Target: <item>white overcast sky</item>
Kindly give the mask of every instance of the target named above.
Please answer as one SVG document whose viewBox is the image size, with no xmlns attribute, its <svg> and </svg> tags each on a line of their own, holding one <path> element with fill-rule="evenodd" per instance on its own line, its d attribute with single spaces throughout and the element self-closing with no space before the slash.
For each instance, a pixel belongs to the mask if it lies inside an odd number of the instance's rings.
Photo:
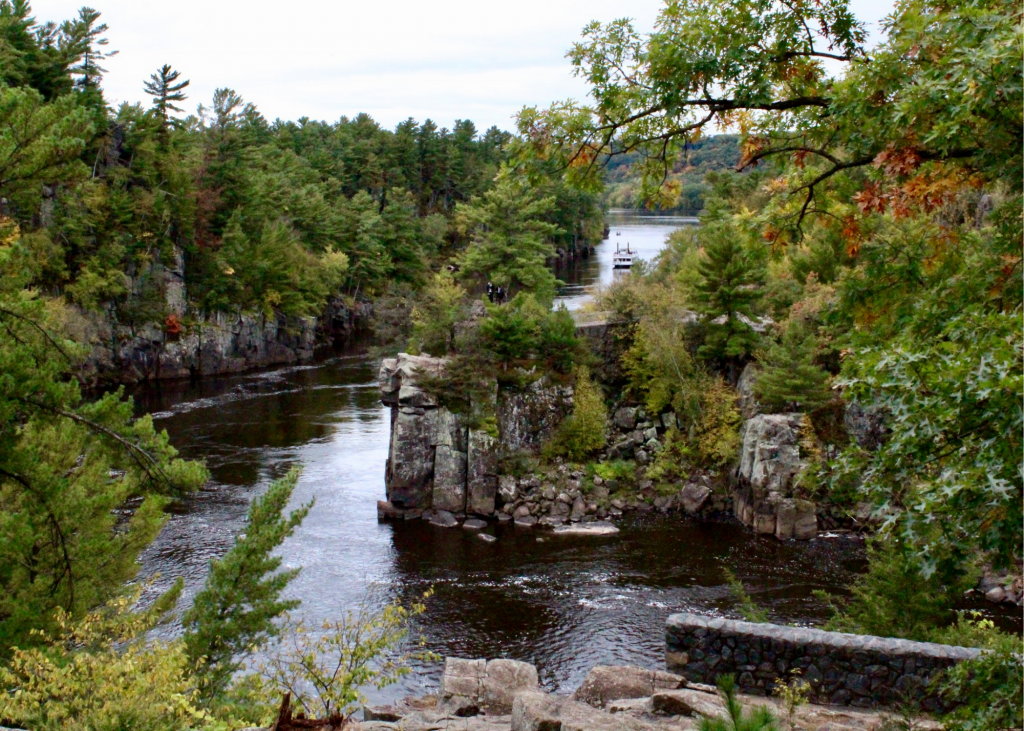
<svg viewBox="0 0 1024 731">
<path fill-rule="evenodd" d="M 34 0 L 32 9 L 38 21 L 68 19 L 85 3 L 95 7 L 109 26 L 110 47 L 120 53 L 107 61 L 106 93 L 111 103 L 143 101 L 142 83 L 156 68 L 168 62 L 191 81 L 186 111 L 209 101 L 215 88 L 230 87 L 255 104 L 269 120 L 306 117 L 332 121 L 364 111 L 388 128 L 409 117 L 433 119 L 440 126 L 450 126 L 455 119 L 472 119 L 481 131 L 492 125 L 513 130 L 513 115 L 525 105 L 546 105 L 555 100 L 586 97 L 586 86 L 573 76 L 565 54 L 588 21 L 632 17 L 641 30 L 651 30 L 661 0 L 406 0 L 173 0 Z M 893 0 L 850 0 L 858 16 L 876 31 L 877 21 L 892 10 Z"/>
</svg>

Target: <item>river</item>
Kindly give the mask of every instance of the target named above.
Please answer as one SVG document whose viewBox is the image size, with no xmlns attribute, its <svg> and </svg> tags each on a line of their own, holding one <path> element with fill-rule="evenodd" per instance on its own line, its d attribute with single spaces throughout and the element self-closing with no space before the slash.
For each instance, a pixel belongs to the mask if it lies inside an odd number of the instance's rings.
<svg viewBox="0 0 1024 731">
<path fill-rule="evenodd" d="M 435 592 L 416 628 L 438 654 L 468 657 L 510 657 L 535 663 L 548 690 L 573 690 L 593 664 L 627 663 L 659 668 L 663 663 L 663 621 L 673 611 L 692 610 L 737 616 L 722 570 L 729 567 L 775 620 L 815 625 L 827 616 L 826 606 L 812 594 L 817 588 L 841 594 L 863 562 L 862 542 L 838 536 L 797 544 L 756 536 L 733 523 L 702 524 L 675 516 L 639 515 L 624 521 L 621 534 L 611 539 L 539 539 L 540 532 L 493 525 L 498 541 L 488 545 L 461 528 L 444 530 L 415 521 L 394 525 L 376 522 L 376 501 L 384 497 L 384 469 L 389 437 L 389 411 L 379 403 L 375 364 L 357 351 L 338 354 L 314 364 L 228 378 L 168 383 L 135 392 L 139 410 L 152 412 L 158 428 L 166 429 L 185 457 L 206 459 L 213 478 L 202 491 L 178 504 L 162 533 L 142 557 L 143 576 L 160 575 L 156 588 L 184 576 L 186 602 L 201 585 L 210 559 L 222 555 L 242 529 L 248 503 L 273 479 L 297 464 L 303 471 L 294 496 L 295 505 L 316 500 L 305 522 L 280 550 L 285 566 L 303 568 L 287 594 L 302 601 L 300 612 L 313 622 L 338 617 L 374 589 L 374 601 L 414 599 L 433 586 Z M 616 239 L 627 238 L 645 256 L 651 256 L 678 221 L 623 222 L 623 237 L 611 237 L 584 266 L 585 284 L 607 280 L 606 253 Z M 396 687 L 369 695 L 383 701 L 436 685 L 441 667 L 423 665 Z M 570 303 L 576 306 L 587 293 L 576 292 Z"/>
<path fill-rule="evenodd" d="M 607 216 L 610 236 L 597 245 L 593 256 L 576 260 L 558 269 L 557 274 L 564 283 L 556 300 L 556 305 L 563 304 L 570 310 L 575 310 L 591 300 L 592 294 L 597 288 L 609 285 L 616 277 L 626 275 L 624 271 L 612 269 L 612 257 L 618 246 L 624 249 L 628 246 L 638 257 L 648 263 L 652 262 L 665 245 L 665 238 L 680 227 L 691 227 L 698 224 L 699 219 L 693 217 L 675 216 L 639 211 L 612 209 Z"/>
</svg>

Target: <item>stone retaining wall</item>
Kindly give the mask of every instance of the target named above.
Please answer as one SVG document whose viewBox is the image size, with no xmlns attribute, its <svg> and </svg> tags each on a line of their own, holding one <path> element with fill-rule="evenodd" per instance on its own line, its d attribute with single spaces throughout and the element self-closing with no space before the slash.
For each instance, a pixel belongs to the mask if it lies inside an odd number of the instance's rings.
<svg viewBox="0 0 1024 731">
<path fill-rule="evenodd" d="M 681 612 L 668 617 L 666 632 L 666 662 L 669 668 L 696 682 L 713 683 L 718 675 L 735 673 L 741 691 L 768 694 L 778 681 L 787 682 L 796 670 L 812 686 L 811 697 L 813 702 L 862 707 L 895 707 L 908 700 L 929 712 L 949 709 L 928 682 L 941 670 L 979 655 L 981 650 L 937 644 L 731 620 Z"/>
</svg>

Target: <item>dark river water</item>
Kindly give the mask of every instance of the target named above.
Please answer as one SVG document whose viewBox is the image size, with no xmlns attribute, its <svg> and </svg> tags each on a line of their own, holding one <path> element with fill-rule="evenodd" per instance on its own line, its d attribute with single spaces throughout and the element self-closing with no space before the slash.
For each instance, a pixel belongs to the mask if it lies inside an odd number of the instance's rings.
<svg viewBox="0 0 1024 731">
<path fill-rule="evenodd" d="M 313 365 L 193 383 L 167 383 L 135 393 L 139 410 L 153 412 L 158 428 L 166 429 L 185 457 L 205 459 L 213 478 L 204 490 L 178 505 L 166 527 L 142 558 L 144 576 L 159 574 L 158 588 L 181 575 L 186 581 L 186 602 L 202 584 L 209 560 L 224 553 L 241 530 L 250 499 L 294 465 L 303 468 L 293 503 L 316 502 L 304 523 L 280 550 L 286 567 L 303 568 L 287 592 L 302 602 L 299 612 L 313 622 L 339 617 L 373 591 L 374 601 L 413 600 L 432 587 L 436 591 L 416 627 L 437 654 L 467 657 L 508 657 L 535 662 L 548 689 L 566 691 L 576 687 L 593 664 L 624 663 L 653 667 L 663 666 L 663 626 L 670 612 L 690 610 L 737 616 L 722 571 L 728 567 L 743 581 L 752 596 L 776 621 L 815 624 L 826 618 L 826 608 L 811 593 L 818 588 L 841 594 L 863 562 L 862 542 L 838 536 L 797 544 L 756 536 L 734 523 L 700 524 L 675 516 L 638 516 L 621 524 L 622 532 L 613 538 L 540 540 L 541 532 L 494 525 L 489 528 L 500 540 L 488 545 L 461 528 L 445 530 L 414 521 L 395 525 L 376 522 L 376 501 L 384 496 L 384 469 L 389 437 L 388 411 L 380 404 L 374 363 L 354 349 Z M 399 685 L 369 696 L 387 700 L 437 685 L 440 665 L 421 666 Z M 606 243 L 582 271 L 593 280 L 601 280 Z M 641 232 L 659 243 L 674 226 L 652 221 L 661 230 Z M 577 303 L 587 292 L 565 293 Z"/>
<path fill-rule="evenodd" d="M 380 404 L 373 363 L 358 355 L 334 357 L 317 365 L 189 384 L 169 384 L 136 394 L 141 409 L 150 410 L 186 456 L 205 459 L 214 478 L 202 492 L 182 503 L 143 560 L 144 574 L 161 573 L 161 585 L 180 575 L 186 579 L 188 598 L 202 583 L 209 559 L 224 553 L 242 527 L 249 500 L 295 464 L 304 470 L 294 497 L 295 504 L 316 501 L 304 523 L 282 548 L 285 567 L 303 567 L 288 593 L 302 601 L 300 613 L 315 621 L 339 616 L 374 589 L 378 599 L 412 600 L 433 586 L 435 593 L 417 627 L 436 653 L 463 657 L 504 656 L 535 662 L 549 688 L 574 689 L 594 664 L 626 663 L 657 667 L 662 661 L 664 619 L 673 611 L 692 610 L 736 615 L 722 572 L 727 566 L 746 584 L 755 600 L 781 621 L 813 624 L 826 616 L 824 606 L 811 595 L 815 588 L 841 592 L 861 563 L 860 543 L 839 537 L 798 544 L 757 537 L 733 523 L 702 524 L 674 516 L 644 516 L 623 523 L 621 535 L 608 539 L 554 539 L 534 530 L 491 526 L 499 541 L 488 545 L 463 529 L 441 529 L 416 521 L 394 525 L 376 523 L 376 501 L 383 497 L 389 426 L 388 411 Z M 384 696 L 397 696 L 435 683 L 440 667 L 425 667 Z"/>
</svg>

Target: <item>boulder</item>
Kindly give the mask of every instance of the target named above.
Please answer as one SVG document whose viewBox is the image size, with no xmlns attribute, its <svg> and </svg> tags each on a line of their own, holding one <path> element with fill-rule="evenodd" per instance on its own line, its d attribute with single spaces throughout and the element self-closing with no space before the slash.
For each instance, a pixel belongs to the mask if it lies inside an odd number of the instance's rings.
<svg viewBox="0 0 1024 731">
<path fill-rule="evenodd" d="M 619 529 L 610 523 L 604 522 L 590 522 L 586 523 L 577 523 L 569 525 L 560 526 L 554 529 L 554 534 L 561 536 L 609 536 L 619 533 Z"/>
<path fill-rule="evenodd" d="M 439 527 L 448 528 L 455 527 L 458 525 L 458 521 L 450 511 L 440 510 L 432 513 L 428 521 L 432 525 Z"/>
<path fill-rule="evenodd" d="M 679 502 L 685 512 L 692 515 L 700 511 L 711 494 L 711 490 L 706 486 L 695 483 L 688 483 L 679 494 Z"/>
<path fill-rule="evenodd" d="M 746 421 L 742 429 L 742 445 L 737 477 L 741 484 L 749 485 L 756 494 L 775 492 L 784 493 L 790 488 L 793 478 L 803 466 L 799 453 L 800 430 L 804 416 L 798 413 L 759 415 Z"/>
<path fill-rule="evenodd" d="M 516 478 L 510 475 L 500 475 L 498 478 L 498 485 L 497 496 L 501 502 L 506 504 L 515 501 L 519 494 Z"/>
<path fill-rule="evenodd" d="M 614 412 L 613 419 L 615 426 L 622 430 L 631 430 L 635 427 L 637 420 L 637 409 L 634 407 L 620 407 Z"/>
<path fill-rule="evenodd" d="M 403 520 L 405 511 L 396 507 L 387 501 L 383 501 L 377 500 L 377 512 L 378 522 L 384 522 L 390 520 Z"/>
<path fill-rule="evenodd" d="M 651 698 L 652 711 L 658 714 L 674 716 L 702 716 L 708 718 L 712 718 L 725 715 L 725 707 L 720 697 L 713 693 L 700 692 L 692 689 L 683 688 L 675 690 L 667 690 L 654 693 Z"/>
<path fill-rule="evenodd" d="M 567 698 L 535 692 L 522 692 L 515 697 L 512 712 L 510 731 L 654 731 L 658 727 L 645 721 L 620 714 L 605 713 L 585 704 Z"/>
<path fill-rule="evenodd" d="M 471 716 L 483 712 L 492 715 L 511 714 L 514 696 L 523 691 L 538 691 L 538 675 L 535 667 L 527 663 L 508 659 L 484 660 L 469 660 L 457 658 L 446 658 L 444 671 L 439 690 L 439 710 L 458 716 Z"/>
<path fill-rule="evenodd" d="M 596 666 L 589 672 L 584 681 L 573 697 L 577 701 L 583 702 L 595 707 L 604 707 L 609 701 L 631 698 L 642 698 L 652 696 L 656 691 L 680 689 L 687 685 L 684 677 L 670 673 L 630 666 Z"/>
</svg>

